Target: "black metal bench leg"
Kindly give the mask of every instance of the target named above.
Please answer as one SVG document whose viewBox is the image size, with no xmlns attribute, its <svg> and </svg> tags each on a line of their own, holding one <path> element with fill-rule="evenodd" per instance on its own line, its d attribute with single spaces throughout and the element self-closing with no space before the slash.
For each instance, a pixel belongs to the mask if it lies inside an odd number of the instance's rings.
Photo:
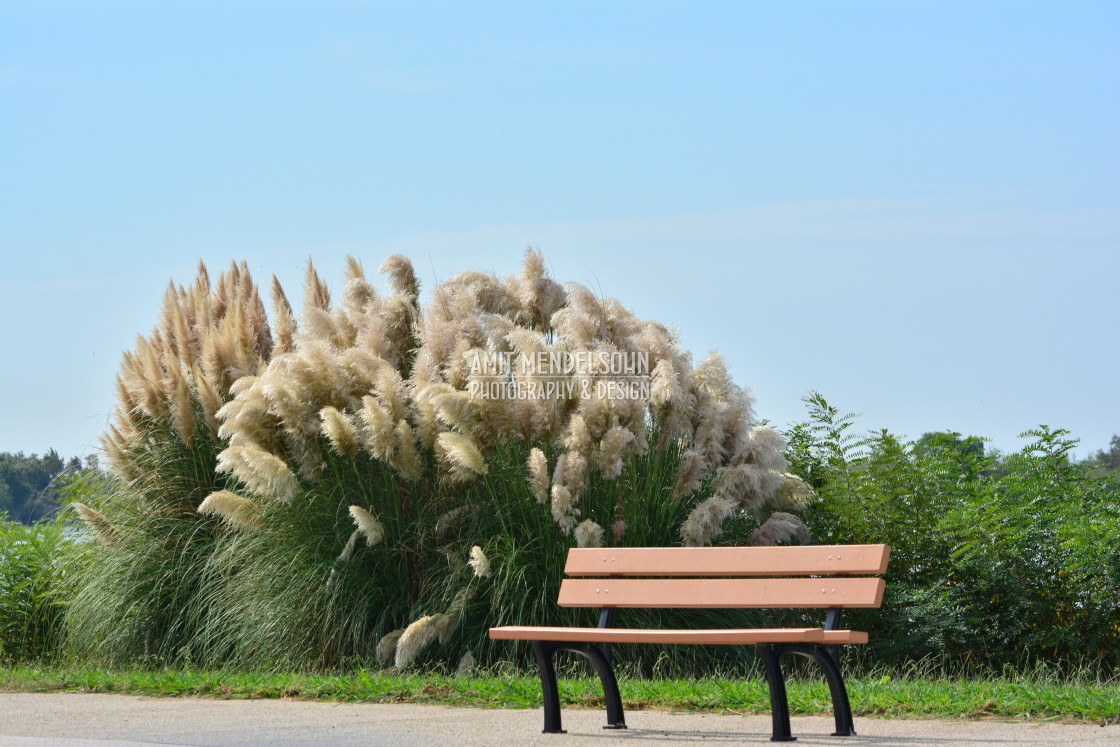
<svg viewBox="0 0 1120 747">
<path fill-rule="evenodd" d="M 855 736 L 854 726 L 850 703 L 841 671 L 837 659 L 832 652 L 821 648 L 812 649 L 812 656 L 820 665 L 824 673 L 829 686 L 833 704 L 836 730 L 831 736 Z"/>
<path fill-rule="evenodd" d="M 587 644 L 577 648 L 573 646 L 573 650 L 587 658 L 600 679 L 604 694 L 604 698 L 607 714 L 607 725 L 603 728 L 610 729 L 626 729 L 620 693 L 609 657 L 609 653 L 604 652 L 600 647 L 594 644 Z"/>
<path fill-rule="evenodd" d="M 532 644 L 540 672 L 541 684 L 543 693 L 544 721 L 543 733 L 566 733 L 561 727 L 561 712 L 557 679 L 553 659 L 557 647 L 546 642 L 533 640 Z"/>
<path fill-rule="evenodd" d="M 782 649 L 772 644 L 756 644 L 764 665 L 765 675 L 768 683 L 771 703 L 772 727 L 772 734 L 771 741 L 797 741 L 791 734 L 790 718 L 786 688 L 783 674 L 781 670 L 780 659 Z"/>
<path fill-rule="evenodd" d="M 820 665 L 829 686 L 833 704 L 836 730 L 831 736 L 855 736 L 853 720 L 849 701 L 841 670 L 829 646 L 813 644 L 790 644 L 784 647 L 784 653 L 790 653 L 812 659 Z"/>
</svg>

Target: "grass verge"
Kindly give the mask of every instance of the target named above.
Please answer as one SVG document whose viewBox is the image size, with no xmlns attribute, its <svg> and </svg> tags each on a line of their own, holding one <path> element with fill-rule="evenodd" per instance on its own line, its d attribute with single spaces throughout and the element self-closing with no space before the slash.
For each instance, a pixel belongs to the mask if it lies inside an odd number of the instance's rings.
<svg viewBox="0 0 1120 747">
<path fill-rule="evenodd" d="M 362 670 L 336 675 L 200 671 L 187 669 L 113 670 L 58 666 L 15 666 L 0 668 L 0 690 L 24 692 L 88 692 L 159 696 L 191 696 L 225 698 L 286 698 L 379 703 L 402 702 L 477 707 L 531 708 L 540 706 L 540 687 L 536 676 L 516 674 L 460 677 L 437 674 L 392 674 Z M 1069 682 L 1046 676 L 997 679 L 973 679 L 942 677 L 873 676 L 848 680 L 854 713 L 859 716 L 930 718 L 994 718 L 1045 721 L 1120 723 L 1120 688 L 1109 682 Z M 663 709 L 751 714 L 770 712 L 767 687 L 761 678 L 735 679 L 714 677 L 694 679 L 622 679 L 619 684 L 626 710 Z M 788 684 L 791 711 L 797 715 L 829 714 L 831 706 L 827 686 L 822 682 L 792 679 Z M 569 678 L 560 681 L 561 698 L 566 707 L 602 707 L 602 694 L 595 678 Z"/>
</svg>

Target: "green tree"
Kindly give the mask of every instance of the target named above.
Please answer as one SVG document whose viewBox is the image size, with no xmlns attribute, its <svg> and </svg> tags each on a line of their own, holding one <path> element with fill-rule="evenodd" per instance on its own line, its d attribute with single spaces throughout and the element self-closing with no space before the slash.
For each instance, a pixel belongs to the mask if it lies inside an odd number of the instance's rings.
<svg viewBox="0 0 1120 747">
<path fill-rule="evenodd" d="M 1090 464 L 1114 471 L 1120 471 L 1120 435 L 1113 435 L 1108 450 L 1098 450 L 1096 454 L 1089 460 Z"/>
<path fill-rule="evenodd" d="M 83 468 L 82 462 L 77 457 L 65 460 L 52 448 L 42 456 L 34 454 L 26 457 L 22 452 L 12 453 L 0 453 L 0 510 L 7 510 L 12 520 L 27 524 L 52 515 L 59 507 L 59 489 L 64 475 L 75 473 Z"/>
</svg>

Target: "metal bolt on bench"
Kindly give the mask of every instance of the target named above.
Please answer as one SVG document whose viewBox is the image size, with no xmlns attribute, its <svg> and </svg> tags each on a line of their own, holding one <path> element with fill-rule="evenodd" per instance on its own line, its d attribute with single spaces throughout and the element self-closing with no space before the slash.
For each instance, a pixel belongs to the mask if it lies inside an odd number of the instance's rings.
<svg viewBox="0 0 1120 747">
<path fill-rule="evenodd" d="M 837 546 L 681 548 L 580 548 L 569 550 L 564 578 L 557 602 L 561 606 L 602 608 L 598 628 L 506 626 L 490 628 L 490 638 L 531 641 L 540 671 L 544 702 L 544 733 L 564 733 L 554 662 L 556 651 L 569 650 L 587 658 L 602 682 L 608 722 L 604 728 L 626 729 L 622 705 L 610 655 L 612 643 L 653 643 L 755 645 L 758 649 L 769 688 L 772 714 L 772 741 L 792 741 L 788 701 L 780 659 L 787 653 L 813 660 L 822 668 L 832 697 L 837 737 L 854 735 L 851 710 L 840 665 L 840 645 L 867 643 L 866 632 L 841 629 L 844 608 L 873 608 L 881 606 L 885 581 L 872 576 L 885 573 L 891 549 L 886 545 L 847 545 Z M 827 608 L 824 627 L 685 630 L 615 628 L 615 610 L 622 608 Z"/>
</svg>

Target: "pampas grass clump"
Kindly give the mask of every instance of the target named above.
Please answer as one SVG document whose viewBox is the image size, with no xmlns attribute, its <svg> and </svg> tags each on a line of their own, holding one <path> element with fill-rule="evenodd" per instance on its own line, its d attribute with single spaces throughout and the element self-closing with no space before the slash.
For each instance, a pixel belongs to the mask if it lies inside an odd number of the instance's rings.
<svg viewBox="0 0 1120 747">
<path fill-rule="evenodd" d="M 717 354 L 695 366 L 668 326 L 638 318 L 614 299 L 602 299 L 578 283 L 561 286 L 548 276 L 540 253 L 530 250 L 518 277 L 466 272 L 434 288 L 425 307 L 410 262 L 396 255 L 381 265 L 391 292 L 378 291 L 352 259 L 339 303 L 309 265 L 305 303 L 298 318 L 276 283 L 272 331 L 246 282 L 247 272 L 236 267 L 209 296 L 203 270 L 195 291 L 172 290 L 161 328 L 124 359 L 118 423 L 107 438 L 115 470 L 133 493 L 152 468 L 133 456 L 154 443 L 200 453 L 196 480 L 166 498 L 198 541 L 189 629 L 180 644 L 209 663 L 327 667 L 374 659 L 402 668 L 435 662 L 490 662 L 513 653 L 488 641 L 485 628 L 495 624 L 588 622 L 581 612 L 557 610 L 554 601 L 566 551 L 570 546 L 783 543 L 807 538 L 798 516 L 812 492 L 785 473 L 784 442 L 776 430 L 755 424 L 750 393 L 734 384 Z M 136 515 L 161 508 L 138 500 Z M 128 541 L 106 506 L 106 520 Z M 210 297 L 224 299 L 219 314 Z"/>
<path fill-rule="evenodd" d="M 125 353 L 118 378 L 115 422 L 101 442 L 113 477 L 90 481 L 87 490 L 96 506 L 73 504 L 77 513 L 101 542 L 73 544 L 75 595 L 65 614 L 65 648 L 83 658 L 109 665 L 154 658 L 163 663 L 196 659 L 206 653 L 198 649 L 198 632 L 210 613 L 200 594 L 209 559 L 226 526 L 253 526 L 254 512 L 239 496 L 223 492 L 227 482 L 216 472 L 218 452 L 222 449 L 216 416 L 240 379 L 264 370 L 274 348 L 266 313 L 245 263 L 233 266 L 214 283 L 201 264 L 194 284 L 186 288 L 172 284 L 166 292 L 158 324 L 148 336 L 138 336 L 136 350 Z"/>
</svg>

